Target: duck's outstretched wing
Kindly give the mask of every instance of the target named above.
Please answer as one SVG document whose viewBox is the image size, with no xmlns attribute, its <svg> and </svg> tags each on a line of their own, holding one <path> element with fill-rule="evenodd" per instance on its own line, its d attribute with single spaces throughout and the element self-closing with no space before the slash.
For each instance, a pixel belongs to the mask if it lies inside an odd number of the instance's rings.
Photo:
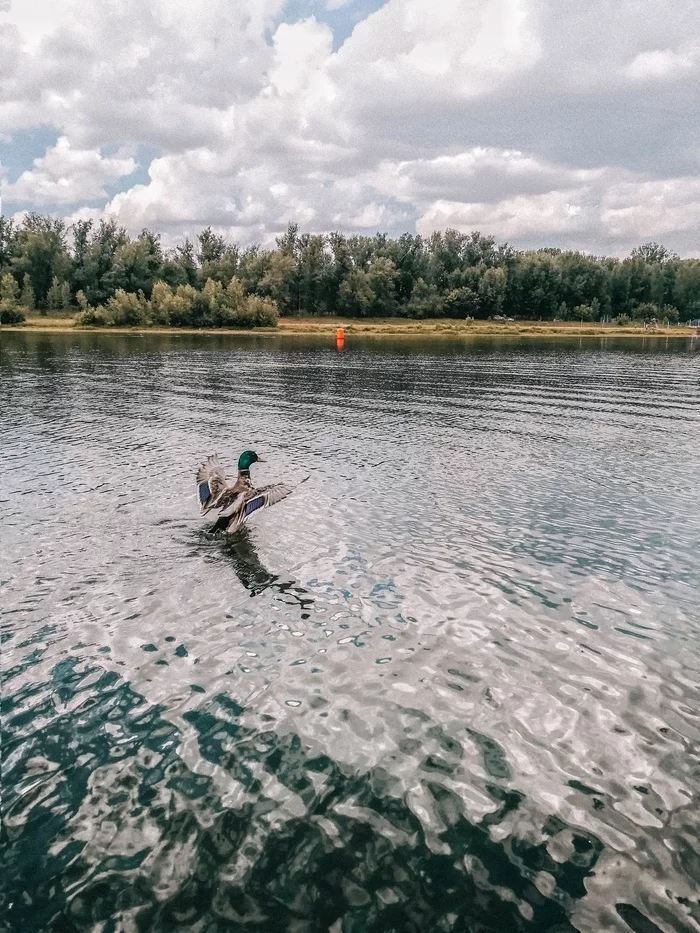
<svg viewBox="0 0 700 933">
<path fill-rule="evenodd" d="M 209 457 L 199 468 L 196 475 L 198 501 L 202 512 L 207 511 L 227 486 L 225 473 L 216 454 Z"/>
<path fill-rule="evenodd" d="M 292 492 L 294 487 L 281 483 L 260 487 L 250 491 L 246 496 L 240 507 L 235 511 L 225 531 L 230 534 L 235 532 L 254 512 L 275 504 L 285 498 Z"/>
</svg>

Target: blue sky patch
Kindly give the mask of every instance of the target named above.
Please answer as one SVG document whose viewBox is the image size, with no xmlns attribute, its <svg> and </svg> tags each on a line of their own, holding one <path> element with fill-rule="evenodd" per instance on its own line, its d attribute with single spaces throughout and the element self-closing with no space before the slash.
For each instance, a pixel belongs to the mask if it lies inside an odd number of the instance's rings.
<svg viewBox="0 0 700 933">
<path fill-rule="evenodd" d="M 337 9 L 327 9 L 324 2 L 317 0 L 288 0 L 279 19 L 278 24 L 284 22 L 291 23 L 308 18 L 313 15 L 318 21 L 329 24 L 333 32 L 333 51 L 337 50 L 351 34 L 356 24 L 384 5 L 384 0 L 351 0 L 343 6 Z"/>
<path fill-rule="evenodd" d="M 22 172 L 32 167 L 34 159 L 43 156 L 47 148 L 54 146 L 61 134 L 54 126 L 41 125 L 30 129 L 18 131 L 11 135 L 11 141 L 2 143 L 0 147 L 0 163 L 2 167 L 2 175 L 10 183 L 14 182 Z"/>
</svg>

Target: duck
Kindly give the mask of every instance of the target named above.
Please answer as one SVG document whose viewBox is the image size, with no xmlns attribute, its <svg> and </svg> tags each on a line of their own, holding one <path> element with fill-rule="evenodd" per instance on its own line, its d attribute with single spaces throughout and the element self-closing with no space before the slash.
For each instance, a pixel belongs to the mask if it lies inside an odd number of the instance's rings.
<svg viewBox="0 0 700 933">
<path fill-rule="evenodd" d="M 212 531 L 223 530 L 228 534 L 235 534 L 254 512 L 277 503 L 289 495 L 295 487 L 282 483 L 273 484 L 255 488 L 251 480 L 250 469 L 253 464 L 265 462 L 254 450 L 246 450 L 239 456 L 237 477 L 235 483 L 229 484 L 224 470 L 217 454 L 209 456 L 202 464 L 196 473 L 197 493 L 201 513 L 205 514 L 213 510 L 219 510 L 219 515 Z"/>
</svg>

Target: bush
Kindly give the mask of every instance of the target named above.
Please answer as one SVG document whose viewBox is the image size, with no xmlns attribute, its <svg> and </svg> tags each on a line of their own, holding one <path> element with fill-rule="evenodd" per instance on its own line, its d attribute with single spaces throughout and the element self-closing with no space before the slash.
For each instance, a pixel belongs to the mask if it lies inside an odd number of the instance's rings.
<svg viewBox="0 0 700 933">
<path fill-rule="evenodd" d="M 100 307 L 95 308 L 89 306 L 74 317 L 74 322 L 80 326 L 90 326 L 101 327 L 108 326 L 109 322 L 106 314 L 104 308 Z"/>
<path fill-rule="evenodd" d="M 657 304 L 649 302 L 637 304 L 633 311 L 633 316 L 636 320 L 649 321 L 653 319 L 659 320 L 662 316 L 662 310 Z"/>
<path fill-rule="evenodd" d="M 179 327 L 196 326 L 194 322 L 193 311 L 198 293 L 194 287 L 188 284 L 181 285 L 174 289 L 161 280 L 154 285 L 151 300 L 151 319 L 154 324 Z"/>
<path fill-rule="evenodd" d="M 154 323 L 168 326 L 202 328 L 276 326 L 278 318 L 277 305 L 272 299 L 246 295 L 241 279 L 233 277 L 225 289 L 221 282 L 209 278 L 200 292 L 190 285 L 181 285 L 174 289 L 163 282 L 158 282 L 154 287 L 151 300 L 151 318 Z"/>
<path fill-rule="evenodd" d="M 275 327 L 278 320 L 277 305 L 272 299 L 246 295 L 241 281 L 234 277 L 226 288 L 218 281 L 208 279 L 201 291 L 190 285 L 181 285 L 173 288 L 163 281 L 155 282 L 149 302 L 142 293 L 136 294 L 119 289 L 104 307 L 90 308 L 81 292 L 75 296 L 82 310 L 75 318 L 76 323 L 85 326 L 132 326 L 150 324 L 165 326 L 198 328 L 241 327 Z"/>
<path fill-rule="evenodd" d="M 0 280 L 0 324 L 13 324 L 22 323 L 25 319 L 25 309 L 20 303 L 20 292 L 19 287 L 13 275 L 7 272 Z"/>
<path fill-rule="evenodd" d="M 647 323 L 654 320 L 659 323 L 666 319 L 671 323 L 677 323 L 679 319 L 679 312 L 675 307 L 668 305 L 660 305 L 650 302 L 648 303 L 641 303 L 636 306 L 634 310 L 634 318 L 638 320 L 642 320 Z"/>
<path fill-rule="evenodd" d="M 276 303 L 271 298 L 264 298 L 257 296 L 249 296 L 246 301 L 246 306 L 236 313 L 234 326 L 247 327 L 273 327 L 277 325 L 278 319 L 278 312 Z"/>
<path fill-rule="evenodd" d="M 76 324 L 83 326 L 108 327 L 135 326 L 149 322 L 149 304 L 142 294 L 128 293 L 119 288 L 113 297 L 109 299 L 105 306 L 92 307 L 88 305 L 82 292 L 77 293 L 76 299 L 82 309 L 74 318 Z"/>
<path fill-rule="evenodd" d="M 5 299 L 0 299 L 0 324 L 16 324 L 24 322 L 26 318 L 23 310 L 21 306 L 10 302 Z"/>
<path fill-rule="evenodd" d="M 598 318 L 598 309 L 590 305 L 582 304 L 573 308 L 571 315 L 571 319 L 575 321 L 586 322 L 592 322 Z"/>
<path fill-rule="evenodd" d="M 127 292 L 122 289 L 118 289 L 113 297 L 108 300 L 105 309 L 108 320 L 109 326 L 136 326 L 147 322 L 148 304 L 142 293 L 137 294 Z"/>
</svg>

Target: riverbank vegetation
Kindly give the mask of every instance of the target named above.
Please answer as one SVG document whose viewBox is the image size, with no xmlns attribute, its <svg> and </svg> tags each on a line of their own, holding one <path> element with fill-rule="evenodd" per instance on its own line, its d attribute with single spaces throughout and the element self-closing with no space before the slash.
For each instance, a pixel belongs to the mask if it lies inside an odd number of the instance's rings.
<svg viewBox="0 0 700 933">
<path fill-rule="evenodd" d="M 700 260 L 681 259 L 654 242 L 637 248 L 624 260 L 550 248 L 522 252 L 477 233 L 466 235 L 450 230 L 427 237 L 407 234 L 395 239 L 380 233 L 373 236 L 315 235 L 301 233 L 293 223 L 272 249 L 238 247 L 208 228 L 171 251 L 163 249 L 159 235 L 146 229 L 134 239 L 112 221 L 96 225 L 82 220 L 68 228 L 59 220 L 30 213 L 19 225 L 0 217 L 0 324 L 15 324 L 32 315 L 74 314 L 78 325 L 121 327 L 245 328 L 274 326 L 278 317 L 317 317 L 430 319 L 567 322 L 589 325 L 612 320 L 623 327 L 653 320 L 673 324 L 700 318 Z"/>
</svg>

